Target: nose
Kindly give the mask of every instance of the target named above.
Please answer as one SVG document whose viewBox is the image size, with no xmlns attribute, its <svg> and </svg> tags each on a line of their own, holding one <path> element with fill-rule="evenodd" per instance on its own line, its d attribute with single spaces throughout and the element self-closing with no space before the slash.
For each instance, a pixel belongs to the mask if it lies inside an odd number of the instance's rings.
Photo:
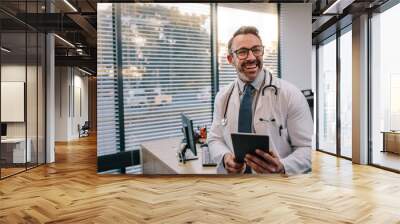
<svg viewBox="0 0 400 224">
<path fill-rule="evenodd" d="M 249 50 L 248 55 L 246 59 L 248 60 L 252 60 L 256 59 L 256 58 L 253 53 L 252 50 Z"/>
</svg>

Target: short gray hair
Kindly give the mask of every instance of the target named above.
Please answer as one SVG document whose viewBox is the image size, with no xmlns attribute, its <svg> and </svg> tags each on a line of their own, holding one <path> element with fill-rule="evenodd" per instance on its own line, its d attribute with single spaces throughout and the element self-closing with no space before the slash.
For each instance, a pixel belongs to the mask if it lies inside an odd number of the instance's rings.
<svg viewBox="0 0 400 224">
<path fill-rule="evenodd" d="M 252 26 L 242 26 L 235 32 L 231 38 L 228 43 L 228 50 L 229 54 L 231 54 L 233 53 L 231 47 L 232 47 L 232 43 L 234 38 L 239 35 L 246 34 L 253 34 L 255 36 L 262 42 L 261 38 L 260 38 L 258 29 L 256 27 Z"/>
</svg>

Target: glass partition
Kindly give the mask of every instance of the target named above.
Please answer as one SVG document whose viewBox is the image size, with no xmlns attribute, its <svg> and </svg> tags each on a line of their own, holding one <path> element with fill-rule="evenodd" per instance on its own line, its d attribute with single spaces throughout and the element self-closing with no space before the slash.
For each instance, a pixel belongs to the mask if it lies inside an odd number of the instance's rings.
<svg viewBox="0 0 400 224">
<path fill-rule="evenodd" d="M 341 156 L 352 158 L 352 36 L 351 27 L 349 27 L 349 30 L 340 36 L 340 123 L 341 146 L 340 148 Z"/>
<path fill-rule="evenodd" d="M 333 36 L 323 43 L 319 45 L 318 52 L 318 90 L 319 88 L 318 97 L 318 135 L 318 149 L 327 152 L 336 154 L 336 92 L 336 54 L 336 36 Z"/>
<path fill-rule="evenodd" d="M 26 137 L 27 132 L 26 119 L 26 112 L 25 110 L 27 66 L 26 67 L 27 51 L 26 45 L 27 37 L 26 32 L 1 33 L 1 45 L 3 50 L 1 52 L 1 104 L 0 108 L 1 112 L 2 134 L 1 144 L 2 178 L 26 170 L 26 162 L 31 156 L 30 151 L 26 151 L 27 144 Z"/>
<path fill-rule="evenodd" d="M 38 53 L 37 76 L 37 131 L 38 129 L 37 138 L 37 162 L 39 165 L 45 163 L 46 156 L 45 143 L 45 128 L 46 120 L 45 114 L 46 107 L 45 109 L 46 89 L 45 91 L 46 86 L 45 82 L 46 82 L 45 74 L 46 56 L 45 47 L 46 43 L 45 34 L 41 33 L 38 33 Z"/>
<path fill-rule="evenodd" d="M 44 34 L 27 24 L 18 20 L 13 17 L 0 12 L 1 27 L 0 32 L 0 45 L 1 49 L 0 66 L 0 88 L 1 92 L 0 107 L 1 132 L 0 157 L 0 178 L 4 178 L 37 166 L 39 164 L 45 163 L 45 61 L 46 56 L 45 47 L 46 42 Z M 14 12 L 23 17 L 26 13 L 40 13 L 44 11 L 44 1 L 4 1 L 0 6 Z M 7 23 L 3 23 L 2 20 L 7 20 Z"/>
</svg>

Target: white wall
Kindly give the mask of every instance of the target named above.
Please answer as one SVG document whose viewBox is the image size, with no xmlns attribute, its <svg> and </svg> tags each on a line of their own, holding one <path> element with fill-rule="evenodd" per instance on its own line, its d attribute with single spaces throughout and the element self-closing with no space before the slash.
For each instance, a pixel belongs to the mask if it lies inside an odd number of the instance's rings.
<svg viewBox="0 0 400 224">
<path fill-rule="evenodd" d="M 36 66 L 21 64 L 14 63 L 10 64 L 4 63 L 1 67 L 1 82 L 24 82 L 26 87 L 25 89 L 20 89 L 18 93 L 24 94 L 26 88 L 26 96 L 21 97 L 24 98 L 22 104 L 19 108 L 5 107 L 1 107 L 2 113 L 22 113 L 23 118 L 21 122 L 6 122 L 7 126 L 7 137 L 12 138 L 24 138 L 26 135 L 29 140 L 29 146 L 31 150 L 31 161 L 36 162 L 37 158 L 39 163 L 44 163 L 45 155 L 44 157 L 45 141 L 44 137 L 45 133 L 44 127 L 45 123 L 43 110 L 44 110 L 44 97 L 45 90 L 43 89 L 44 85 L 42 69 L 40 65 Z M 2 95 L 2 98 L 11 98 L 6 95 Z M 8 94 L 3 92 L 6 89 L 2 89 L 2 94 Z M 26 120 L 24 115 L 26 112 Z"/>
<path fill-rule="evenodd" d="M 70 137 L 69 137 L 68 133 L 70 132 L 69 128 L 69 118 L 70 114 L 69 109 L 69 102 L 70 98 L 69 93 L 69 87 L 71 82 L 70 71 L 69 67 L 56 67 L 55 70 L 55 141 L 68 141 Z"/>
<path fill-rule="evenodd" d="M 71 135 L 75 138 L 79 137 L 78 129 L 77 128 L 78 124 L 83 125 L 85 121 L 88 121 L 88 80 L 87 76 L 81 76 L 82 73 L 80 73 L 79 70 L 77 75 L 77 70 L 75 70 L 74 81 L 73 86 L 74 84 L 74 108 L 72 108 L 72 112 L 73 118 L 71 121 L 72 130 L 71 131 Z M 79 104 L 79 100 L 81 101 Z"/>
<path fill-rule="evenodd" d="M 18 81 L 25 82 L 25 77 L 26 73 L 25 68 L 26 70 L 25 64 L 23 65 L 14 64 L 10 64 L 8 65 L 2 65 L 1 68 L 1 81 Z"/>
<path fill-rule="evenodd" d="M 1 122 L 25 122 L 24 114 L 25 90 L 25 82 L 7 82 L 1 81 L 1 109 L 2 107 L 1 114 Z M 35 107 L 36 109 L 36 104 Z"/>
<path fill-rule="evenodd" d="M 1 81 L 12 81 L 25 82 L 26 70 L 25 64 L 23 65 L 13 64 L 10 64 L 6 65 L 2 65 L 1 68 Z M 10 137 L 25 137 L 25 122 L 7 122 L 7 136 Z M 1 108 L 1 110 L 7 110 L 7 108 Z"/>
<path fill-rule="evenodd" d="M 56 88 L 55 95 L 55 128 L 56 126 L 55 137 L 55 141 L 67 141 L 79 138 L 78 128 L 78 124 L 83 125 L 88 119 L 88 78 L 75 68 L 69 67 L 56 67 L 56 80 L 55 84 Z"/>
<path fill-rule="evenodd" d="M 297 86 L 300 90 L 307 89 L 312 89 L 312 83 L 311 59 L 312 51 L 312 20 L 311 3 L 292 3 L 288 4 L 281 4 L 280 26 L 281 66 L 281 71 L 282 79 L 286 80 Z"/>
</svg>

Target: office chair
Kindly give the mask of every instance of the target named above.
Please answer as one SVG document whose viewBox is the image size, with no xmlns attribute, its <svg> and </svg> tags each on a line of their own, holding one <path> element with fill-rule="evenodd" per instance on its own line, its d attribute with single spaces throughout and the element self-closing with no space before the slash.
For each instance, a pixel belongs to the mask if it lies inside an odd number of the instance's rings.
<svg viewBox="0 0 400 224">
<path fill-rule="evenodd" d="M 81 128 L 79 124 L 78 126 L 79 134 L 79 138 L 82 137 L 86 137 L 90 134 L 88 133 L 90 128 L 89 123 L 89 121 L 85 121 L 84 126 L 83 124 Z"/>
</svg>

